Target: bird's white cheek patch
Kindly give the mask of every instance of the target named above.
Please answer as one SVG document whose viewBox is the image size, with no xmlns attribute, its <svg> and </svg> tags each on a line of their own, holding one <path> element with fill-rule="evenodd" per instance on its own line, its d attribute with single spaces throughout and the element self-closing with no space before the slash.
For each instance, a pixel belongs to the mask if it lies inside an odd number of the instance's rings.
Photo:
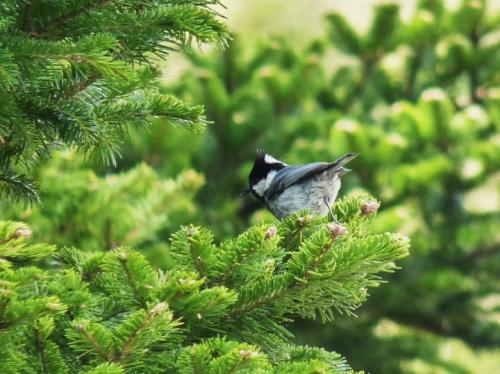
<svg viewBox="0 0 500 374">
<path fill-rule="evenodd" d="M 252 187 L 252 188 L 257 195 L 259 196 L 263 196 L 265 191 L 266 180 L 264 179 L 262 179 Z"/>
<path fill-rule="evenodd" d="M 268 189 L 275 176 L 277 172 L 278 171 L 271 171 L 267 174 L 266 178 L 261 180 L 252 187 L 256 194 L 262 197 L 267 189 Z"/>
</svg>

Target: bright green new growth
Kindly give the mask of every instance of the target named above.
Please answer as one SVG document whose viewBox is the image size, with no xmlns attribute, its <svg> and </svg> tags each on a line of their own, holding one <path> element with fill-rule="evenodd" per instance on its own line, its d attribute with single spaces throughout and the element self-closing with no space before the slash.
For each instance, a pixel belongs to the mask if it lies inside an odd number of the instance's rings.
<svg viewBox="0 0 500 374">
<path fill-rule="evenodd" d="M 157 83 L 160 72 L 154 62 L 165 57 L 170 51 L 190 45 L 193 41 L 226 43 L 228 36 L 227 29 L 211 6 L 218 4 L 217 0 L 156 1 L 152 0 L 137 1 L 123 0 L 106 1 L 88 0 L 71 1 L 35 0 L 26 1 L 4 0 L 0 6 L 0 134 L 0 195 L 13 199 L 39 200 L 35 185 L 22 175 L 23 169 L 29 168 L 39 161 L 49 159 L 53 149 L 64 144 L 90 154 L 98 155 L 106 163 L 115 164 L 122 144 L 130 126 L 143 126 L 149 124 L 152 118 L 163 117 L 168 123 L 189 128 L 197 128 L 205 124 L 202 106 L 191 106 L 171 96 L 160 93 Z"/>
<path fill-rule="evenodd" d="M 351 314 L 367 297 L 367 288 L 377 286 L 381 281 L 381 273 L 396 270 L 395 261 L 407 255 L 410 242 L 399 234 L 371 234 L 369 226 L 374 214 L 362 213 L 368 197 L 348 197 L 336 203 L 335 212 L 347 229 L 346 234 L 336 225 L 303 212 L 272 224 L 262 224 L 250 228 L 235 239 L 216 244 L 211 233 L 201 227 L 185 226 L 173 235 L 168 252 L 172 259 L 172 265 L 164 271 L 157 270 L 138 252 L 121 246 L 109 251 L 84 251 L 72 248 L 56 249 L 52 246 L 29 244 L 30 232 L 23 224 L 7 221 L 0 222 L 0 342 L 3 354 L 0 363 L 0 372 L 84 373 L 258 373 L 351 372 L 342 356 L 319 349 L 290 345 L 291 334 L 285 326 L 294 317 L 332 319 L 335 313 Z"/>
</svg>

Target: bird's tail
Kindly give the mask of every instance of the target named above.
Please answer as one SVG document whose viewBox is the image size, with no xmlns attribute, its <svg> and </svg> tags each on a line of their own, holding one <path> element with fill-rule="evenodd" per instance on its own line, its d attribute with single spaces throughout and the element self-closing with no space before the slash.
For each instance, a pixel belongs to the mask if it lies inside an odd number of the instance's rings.
<svg viewBox="0 0 500 374">
<path fill-rule="evenodd" d="M 343 175 L 351 171 L 350 169 L 344 167 L 346 164 L 359 155 L 359 153 L 347 153 L 339 158 L 335 161 L 330 164 L 330 169 L 334 171 L 338 171 L 340 175 Z"/>
</svg>

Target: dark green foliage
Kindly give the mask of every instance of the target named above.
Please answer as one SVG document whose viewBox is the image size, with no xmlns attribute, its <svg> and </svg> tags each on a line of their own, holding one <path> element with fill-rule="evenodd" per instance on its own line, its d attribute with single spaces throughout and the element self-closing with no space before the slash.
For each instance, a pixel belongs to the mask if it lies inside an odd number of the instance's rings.
<svg viewBox="0 0 500 374">
<path fill-rule="evenodd" d="M 290 345 L 287 325 L 294 317 L 333 319 L 335 313 L 350 313 L 366 299 L 368 287 L 376 287 L 381 281 L 381 273 L 396 270 L 394 262 L 408 254 L 409 240 L 397 234 L 371 234 L 369 227 L 374 214 L 368 216 L 362 212 L 368 197 L 351 197 L 336 203 L 335 210 L 349 230 L 344 233 L 338 233 L 338 225 L 301 213 L 280 222 L 252 227 L 235 239 L 216 245 L 210 232 L 197 226 L 185 226 L 173 235 L 168 251 L 173 262 L 162 270 L 155 269 L 140 252 L 121 247 L 108 251 L 83 251 L 71 248 L 55 250 L 54 246 L 29 244 L 30 231 L 24 225 L 9 221 L 0 222 L 0 335 L 3 352 L 0 365 L 4 372 L 86 373 L 198 373 L 270 373 L 309 372 L 346 373 L 352 371 L 340 355 L 315 348 Z M 289 237 L 298 235 L 300 239 L 291 241 Z"/>
<path fill-rule="evenodd" d="M 190 45 L 192 41 L 225 43 L 228 37 L 227 27 L 218 20 L 216 12 L 209 7 L 219 3 L 213 0 L 199 1 L 105 1 L 101 0 L 63 1 L 32 0 L 28 1 L 7 0 L 0 7 L 0 155 L 0 193 L 14 199 L 38 200 L 35 186 L 21 174 L 41 160 L 46 160 L 54 149 L 64 144 L 88 154 L 97 155 L 106 163 L 115 165 L 120 153 L 120 147 L 130 127 L 148 125 L 153 117 L 164 117 L 167 123 L 189 128 L 197 128 L 205 124 L 202 107 L 188 105 L 171 96 L 159 93 L 157 79 L 160 74 L 155 62 L 173 50 Z"/>
</svg>

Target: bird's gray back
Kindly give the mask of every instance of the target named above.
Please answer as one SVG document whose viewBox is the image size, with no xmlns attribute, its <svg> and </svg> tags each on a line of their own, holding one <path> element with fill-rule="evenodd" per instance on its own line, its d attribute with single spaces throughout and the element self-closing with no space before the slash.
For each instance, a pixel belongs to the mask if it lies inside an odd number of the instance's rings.
<svg viewBox="0 0 500 374">
<path fill-rule="evenodd" d="M 280 193 L 298 182 L 305 181 L 325 171 L 331 164 L 326 162 L 318 162 L 302 165 L 288 166 L 278 171 L 268 188 L 266 192 L 266 198 L 271 198 L 275 195 Z"/>
</svg>

